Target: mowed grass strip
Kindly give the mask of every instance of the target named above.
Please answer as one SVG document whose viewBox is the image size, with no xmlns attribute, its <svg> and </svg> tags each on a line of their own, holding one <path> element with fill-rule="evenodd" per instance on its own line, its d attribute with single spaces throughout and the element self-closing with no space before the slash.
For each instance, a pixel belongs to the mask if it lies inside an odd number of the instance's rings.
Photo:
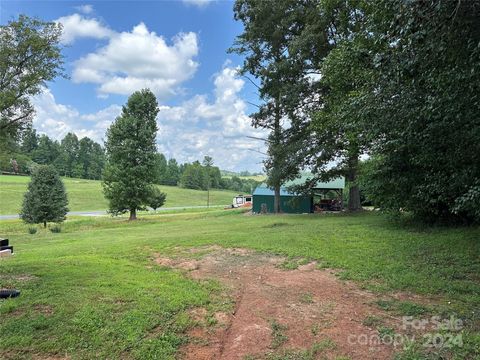
<svg viewBox="0 0 480 360">
<path fill-rule="evenodd" d="M 83 179 L 63 178 L 69 200 L 69 207 L 70 211 L 100 210 L 105 210 L 108 206 L 103 194 L 100 181 Z M 18 176 L 0 175 L 0 214 L 18 214 L 20 210 L 23 199 L 30 178 L 26 176 Z M 168 195 L 164 207 L 191 206 L 201 206 L 207 204 L 207 192 L 198 190 L 186 189 L 174 186 L 166 186 L 162 185 L 158 187 Z M 230 205 L 236 193 L 228 190 L 210 190 L 210 205 Z"/>
<path fill-rule="evenodd" d="M 243 247 L 294 258 L 305 258 L 319 261 L 321 267 L 339 268 L 341 278 L 351 279 L 382 294 L 394 291 L 408 291 L 435 297 L 442 307 L 433 309 L 444 315 L 455 314 L 465 320 L 464 348 L 458 350 L 459 357 L 471 356 L 480 346 L 479 328 L 480 288 L 480 255 L 479 228 L 433 228 L 425 230 L 391 224 L 381 215 L 374 213 L 322 216 L 313 215 L 245 216 L 237 211 L 216 211 L 150 216 L 136 222 L 107 218 L 85 218 L 66 221 L 61 233 L 55 234 L 41 229 L 34 235 L 27 234 L 27 227 L 17 220 L 0 223 L 0 236 L 8 235 L 17 253 L 14 257 L 0 261 L 0 286 L 17 287 L 23 292 L 19 298 L 0 302 L 0 357 L 67 354 L 73 358 L 105 358 L 166 359 L 174 357 L 180 345 L 187 340 L 185 331 L 191 325 L 186 311 L 189 307 L 210 305 L 213 294 L 218 294 L 218 283 L 191 281 L 180 272 L 153 265 L 153 254 L 157 252 L 169 256 L 181 249 L 216 244 L 226 247 Z"/>
</svg>

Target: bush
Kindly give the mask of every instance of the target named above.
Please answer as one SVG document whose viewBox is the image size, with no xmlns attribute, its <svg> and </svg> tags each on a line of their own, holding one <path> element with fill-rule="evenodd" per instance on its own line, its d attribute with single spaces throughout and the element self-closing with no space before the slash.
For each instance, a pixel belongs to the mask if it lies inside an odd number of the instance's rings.
<svg viewBox="0 0 480 360">
<path fill-rule="evenodd" d="M 33 173 L 26 193 L 25 193 L 20 216 L 23 221 L 29 224 L 34 224 L 43 223 L 46 229 L 47 222 L 53 222 L 58 223 L 63 221 L 68 211 L 67 205 L 68 201 L 63 183 L 55 169 L 51 166 L 38 166 Z"/>
<path fill-rule="evenodd" d="M 37 233 L 37 228 L 35 227 L 29 227 L 28 229 L 28 233 L 33 235 L 33 234 Z"/>
<path fill-rule="evenodd" d="M 166 198 L 166 194 L 160 191 L 157 187 L 153 186 L 151 190 L 151 196 L 150 194 L 149 204 L 148 204 L 154 211 L 164 205 Z"/>
<path fill-rule="evenodd" d="M 50 231 L 53 233 L 60 233 L 62 229 L 61 228 L 59 225 L 55 225 L 51 227 L 50 226 Z"/>
</svg>

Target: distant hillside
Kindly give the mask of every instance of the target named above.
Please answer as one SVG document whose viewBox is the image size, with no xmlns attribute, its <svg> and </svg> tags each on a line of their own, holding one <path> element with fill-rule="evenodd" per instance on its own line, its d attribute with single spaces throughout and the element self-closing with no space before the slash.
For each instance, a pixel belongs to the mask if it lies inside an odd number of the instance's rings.
<svg viewBox="0 0 480 360">
<path fill-rule="evenodd" d="M 66 188 L 69 200 L 69 207 L 70 211 L 103 210 L 107 209 L 107 202 L 103 195 L 100 181 L 92 180 L 69 178 L 63 178 Z M 1 201 L 0 210 L 0 214 L 18 214 L 30 177 L 26 176 L 20 176 L 0 175 L 0 197 Z M 168 195 L 164 207 L 189 206 L 207 205 L 207 191 L 186 189 L 174 186 L 159 185 L 160 189 Z M 238 193 L 230 190 L 210 190 L 210 205 L 227 205 L 231 204 L 233 197 Z"/>
<path fill-rule="evenodd" d="M 235 172 L 226 170 L 220 170 L 222 177 L 231 177 L 236 176 L 242 178 L 250 178 L 261 177 L 265 178 L 265 174 L 264 174 L 260 172 L 254 172 L 252 173 L 248 171 Z"/>
</svg>

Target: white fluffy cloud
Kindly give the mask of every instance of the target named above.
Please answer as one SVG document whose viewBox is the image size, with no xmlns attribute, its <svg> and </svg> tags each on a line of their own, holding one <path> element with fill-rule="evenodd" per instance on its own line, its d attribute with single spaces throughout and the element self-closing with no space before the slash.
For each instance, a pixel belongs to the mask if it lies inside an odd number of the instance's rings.
<svg viewBox="0 0 480 360">
<path fill-rule="evenodd" d="M 78 38 L 87 38 L 104 39 L 112 37 L 114 35 L 114 31 L 103 25 L 96 19 L 89 19 L 77 14 L 72 14 L 72 15 L 61 17 L 56 20 L 56 22 L 62 24 L 63 28 L 61 42 L 64 44 L 71 44 Z"/>
<path fill-rule="evenodd" d="M 154 32 L 150 32 L 144 23 L 140 23 L 130 32 L 118 33 L 111 37 L 107 45 L 83 57 L 76 61 L 72 78 L 76 83 L 88 82 L 98 84 L 99 95 L 115 94 L 128 95 L 137 90 L 149 87 L 160 99 L 176 93 L 183 82 L 191 78 L 199 65 L 194 59 L 198 53 L 197 35 L 192 32 L 179 34 L 173 38 L 170 46 L 163 38 Z"/>
<path fill-rule="evenodd" d="M 50 90 L 46 89 L 43 92 L 32 99 L 36 112 L 33 123 L 38 132 L 46 134 L 55 139 L 60 140 L 69 132 L 75 133 L 79 138 L 87 136 L 101 143 L 106 130 L 111 123 L 121 112 L 121 107 L 117 105 L 112 105 L 95 113 L 87 114 L 80 114 L 78 110 L 68 105 L 58 104 Z"/>
<path fill-rule="evenodd" d="M 158 97 L 162 99 L 179 91 L 181 84 L 192 77 L 197 70 L 198 64 L 195 59 L 198 53 L 198 41 L 196 33 L 178 33 L 169 43 L 161 36 L 152 31 L 142 22 L 135 26 L 131 31 L 121 32 L 115 32 L 95 18 L 88 18 L 79 14 L 74 14 L 67 16 L 61 17 L 55 21 L 63 25 L 62 44 L 73 44 L 77 38 L 85 38 L 104 39 L 109 40 L 107 44 L 75 61 L 72 78 L 75 83 L 93 83 L 98 85 L 98 96 L 103 97 L 113 94 L 128 95 L 137 90 L 144 88 L 150 88 Z M 88 5 L 82 5 L 80 10 L 84 13 L 90 13 L 94 9 Z"/>
<path fill-rule="evenodd" d="M 183 0 L 184 3 L 189 5 L 193 5 L 202 8 L 207 6 L 215 0 Z"/>
<path fill-rule="evenodd" d="M 93 6 L 89 4 L 83 4 L 85 5 L 76 6 L 75 9 L 76 9 L 80 12 L 85 14 L 89 14 L 93 12 Z"/>
<path fill-rule="evenodd" d="M 209 102 L 206 95 L 198 95 L 178 106 L 174 107 L 162 106 L 158 116 L 159 131 L 157 138 L 159 150 L 165 153 L 167 157 L 174 157 L 182 161 L 191 161 L 202 159 L 205 154 L 213 157 L 216 164 L 226 170 L 260 170 L 262 157 L 257 151 L 264 151 L 264 143 L 251 139 L 246 136 L 265 137 L 265 131 L 252 128 L 250 119 L 246 114 L 246 103 L 240 98 L 239 93 L 244 85 L 244 81 L 236 76 L 236 69 L 229 67 L 224 67 L 214 78 L 214 101 Z"/>
</svg>

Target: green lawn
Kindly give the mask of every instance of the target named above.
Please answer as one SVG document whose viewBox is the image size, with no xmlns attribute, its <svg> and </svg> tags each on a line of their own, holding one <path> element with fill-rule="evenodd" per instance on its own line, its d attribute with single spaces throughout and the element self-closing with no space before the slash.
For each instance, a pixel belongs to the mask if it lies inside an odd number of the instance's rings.
<svg viewBox="0 0 480 360">
<path fill-rule="evenodd" d="M 63 178 L 67 190 L 69 201 L 69 209 L 72 211 L 97 210 L 103 210 L 107 208 L 107 202 L 103 195 L 100 181 L 80 179 Z M 0 175 L 0 214 L 16 214 L 19 212 L 25 191 L 30 178 L 25 176 L 16 176 Z M 172 186 L 160 186 L 161 190 L 167 193 L 166 207 L 206 205 L 208 192 L 181 188 Z M 236 194 L 232 191 L 212 190 L 210 193 L 210 205 L 229 205 Z"/>
<path fill-rule="evenodd" d="M 226 247 L 243 247 L 291 257 L 292 261 L 298 257 L 318 260 L 322 266 L 340 269 L 340 277 L 353 280 L 375 292 L 408 291 L 438 298 L 439 305 L 426 311 L 434 314 L 457 315 L 466 321 L 462 347 L 452 350 L 457 359 L 475 359 L 480 353 L 480 231 L 478 227 L 449 229 L 445 228 L 420 229 L 391 224 L 381 215 L 375 213 L 323 216 L 312 215 L 246 216 L 237 211 L 216 210 L 208 212 L 184 213 L 147 216 L 136 222 L 107 218 L 75 218 L 66 222 L 61 233 L 54 234 L 40 228 L 38 233 L 29 236 L 26 231 L 27 227 L 17 220 L 0 222 L 0 237 L 8 235 L 17 252 L 14 257 L 0 261 L 0 287 L 17 287 L 23 291 L 19 298 L 0 302 L 0 358 L 23 358 L 67 355 L 74 359 L 104 358 L 167 359 L 174 357 L 179 346 L 187 341 L 185 331 L 191 324 L 186 311 L 193 306 L 222 307 L 218 299 L 220 288 L 217 283 L 190 280 L 180 272 L 152 266 L 152 253 L 173 254 L 177 248 L 216 244 Z M 410 303 L 397 303 L 393 307 L 406 313 L 419 308 Z M 408 359 L 423 359 L 421 355 L 407 355 Z"/>
</svg>

